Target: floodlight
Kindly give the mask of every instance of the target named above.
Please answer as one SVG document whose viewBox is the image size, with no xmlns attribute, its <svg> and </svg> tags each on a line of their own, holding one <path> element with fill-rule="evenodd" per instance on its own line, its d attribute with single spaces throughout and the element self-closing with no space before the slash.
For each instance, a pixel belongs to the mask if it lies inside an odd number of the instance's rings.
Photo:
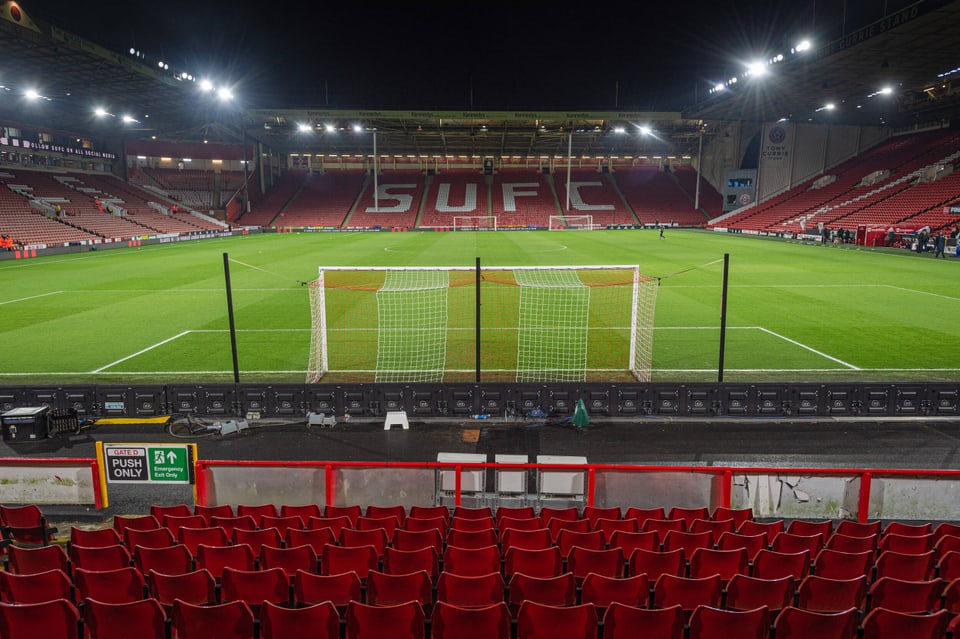
<svg viewBox="0 0 960 639">
<path fill-rule="evenodd" d="M 221 87 L 217 92 L 218 98 L 222 101 L 228 101 L 233 99 L 233 94 L 231 90 L 227 87 Z"/>
<path fill-rule="evenodd" d="M 641 134 L 646 135 L 648 135 L 652 133 L 652 129 L 650 127 L 646 126 L 641 126 L 639 127 Z"/>
<path fill-rule="evenodd" d="M 714 87 L 714 91 L 717 92 L 723 91 L 725 89 L 725 85 L 723 83 L 719 83 Z"/>
<path fill-rule="evenodd" d="M 159 61 L 158 63 L 158 67 L 162 69 L 163 67 L 164 69 L 165 64 L 163 61 Z"/>
<path fill-rule="evenodd" d="M 136 53 L 136 49 L 132 47 L 129 50 L 130 55 L 135 55 Z"/>
<path fill-rule="evenodd" d="M 809 40 L 804 39 L 795 46 L 795 52 L 800 53 L 807 51 L 811 48 L 811 44 Z"/>
<path fill-rule="evenodd" d="M 364 128 L 360 125 L 358 124 L 353 126 L 353 130 L 358 133 L 363 132 Z"/>
<path fill-rule="evenodd" d="M 97 107 L 94 112 L 96 116 L 101 117 L 103 117 L 110 114 L 102 107 Z"/>
<path fill-rule="evenodd" d="M 325 127 L 326 132 L 331 133 L 335 131 L 336 127 L 332 124 L 327 124 Z"/>
<path fill-rule="evenodd" d="M 201 79 L 199 83 L 199 87 L 202 91 L 207 92 L 212 91 L 214 87 L 212 81 L 205 79 Z"/>
<path fill-rule="evenodd" d="M 40 95 L 36 90 L 32 89 L 27 89 L 24 94 L 27 99 L 32 100 L 39 99 Z"/>
<path fill-rule="evenodd" d="M 129 115 L 123 115 L 121 119 L 125 123 L 135 123 L 138 121 Z"/>
<path fill-rule="evenodd" d="M 626 131 L 624 127 L 620 126 L 616 127 L 614 127 L 613 132 L 619 134 L 624 134 Z"/>
<path fill-rule="evenodd" d="M 303 133 L 310 132 L 312 129 L 311 125 L 307 123 L 298 123 L 297 126 L 298 131 Z"/>
<path fill-rule="evenodd" d="M 767 66 L 765 62 L 759 61 L 755 61 L 749 65 L 747 70 L 750 75 L 757 77 L 764 75 L 767 71 Z"/>
</svg>

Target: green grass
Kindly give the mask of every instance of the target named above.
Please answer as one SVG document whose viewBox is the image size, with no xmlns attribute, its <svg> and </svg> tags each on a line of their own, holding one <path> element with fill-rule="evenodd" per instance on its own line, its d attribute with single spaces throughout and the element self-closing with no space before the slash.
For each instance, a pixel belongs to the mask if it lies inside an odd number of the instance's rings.
<svg viewBox="0 0 960 639">
<path fill-rule="evenodd" d="M 705 232 L 668 230 L 662 241 L 655 231 L 444 233 L 267 234 L 0 262 L 0 385 L 91 383 L 117 384 L 232 381 L 233 374 L 223 266 L 223 253 L 229 254 L 241 382 L 303 382 L 309 356 L 310 316 L 307 289 L 298 282 L 315 279 L 318 265 L 474 265 L 478 256 L 483 265 L 639 264 L 643 273 L 662 277 L 657 301 L 653 358 L 653 381 L 712 381 L 717 379 L 723 255 L 730 254 L 724 380 L 729 381 L 939 381 L 960 379 L 960 261 L 912 254 L 828 247 Z M 496 339 L 484 335 L 484 353 L 496 351 Z"/>
</svg>

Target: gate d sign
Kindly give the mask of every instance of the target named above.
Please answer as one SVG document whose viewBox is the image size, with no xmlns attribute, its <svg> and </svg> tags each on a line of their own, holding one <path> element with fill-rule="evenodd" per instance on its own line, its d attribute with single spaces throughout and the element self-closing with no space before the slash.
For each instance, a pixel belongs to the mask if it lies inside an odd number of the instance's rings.
<svg viewBox="0 0 960 639">
<path fill-rule="evenodd" d="M 145 482 L 149 481 L 146 453 L 145 447 L 122 447 L 108 446 L 105 450 L 106 473 L 108 482 L 116 483 Z"/>
</svg>

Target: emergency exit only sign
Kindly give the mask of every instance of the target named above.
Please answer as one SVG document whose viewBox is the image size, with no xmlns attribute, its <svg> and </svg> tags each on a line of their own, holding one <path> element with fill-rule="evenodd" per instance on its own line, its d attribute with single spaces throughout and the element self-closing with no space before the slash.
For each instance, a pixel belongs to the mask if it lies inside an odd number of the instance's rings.
<svg viewBox="0 0 960 639">
<path fill-rule="evenodd" d="M 187 484 L 191 482 L 189 445 L 122 445 L 104 444 L 103 448 L 106 480 L 110 483 L 168 483 Z"/>
</svg>

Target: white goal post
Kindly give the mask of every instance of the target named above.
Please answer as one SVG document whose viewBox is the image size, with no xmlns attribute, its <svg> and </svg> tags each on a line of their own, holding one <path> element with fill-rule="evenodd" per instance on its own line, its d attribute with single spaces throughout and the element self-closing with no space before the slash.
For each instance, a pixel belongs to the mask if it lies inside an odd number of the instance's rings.
<svg viewBox="0 0 960 639">
<path fill-rule="evenodd" d="M 307 383 L 380 382 L 514 382 L 651 381 L 654 313 L 659 279 L 641 274 L 638 265 L 590 266 L 492 267 L 320 267 L 318 279 L 309 283 L 312 323 Z"/>
<path fill-rule="evenodd" d="M 551 215 L 549 218 L 549 230 L 593 230 L 598 227 L 594 226 L 593 215 L 571 215 Z"/>
<path fill-rule="evenodd" d="M 454 223 L 453 227 L 455 231 L 498 230 L 498 218 L 495 216 L 487 216 L 454 216 Z"/>
</svg>

